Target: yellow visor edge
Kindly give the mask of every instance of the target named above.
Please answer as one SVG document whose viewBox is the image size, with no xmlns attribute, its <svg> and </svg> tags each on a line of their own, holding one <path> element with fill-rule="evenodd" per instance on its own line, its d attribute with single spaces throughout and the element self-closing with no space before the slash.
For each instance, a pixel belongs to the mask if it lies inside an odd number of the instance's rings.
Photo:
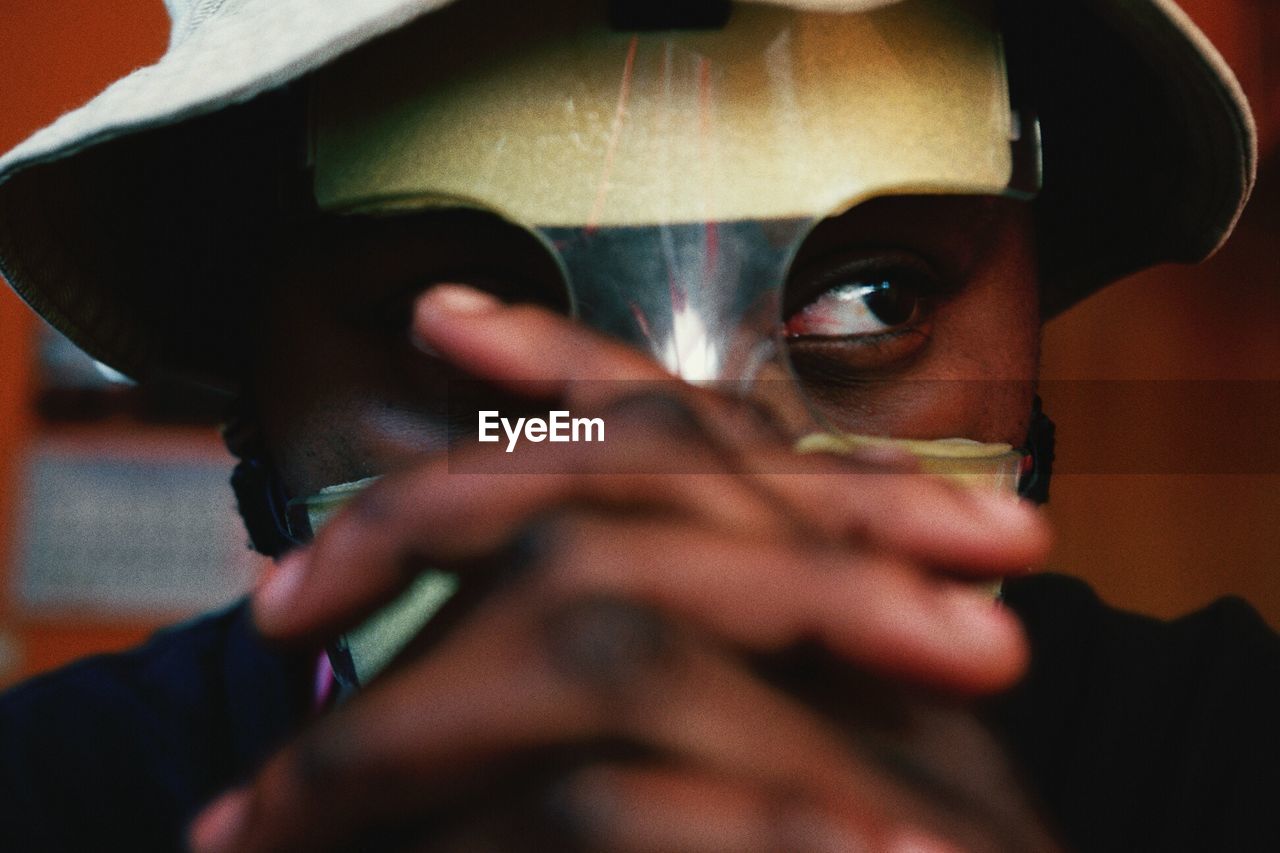
<svg viewBox="0 0 1280 853">
<path fill-rule="evenodd" d="M 1012 119 L 1001 40 L 989 8 L 946 0 L 910 0 L 864 13 L 845 14 L 750 4 L 736 6 L 725 30 L 629 34 L 610 30 L 601 17 L 604 3 L 576 1 L 547 5 L 462 0 L 383 43 L 337 64 L 316 81 L 312 117 L 315 197 L 322 210 L 335 211 L 432 204 L 480 207 L 527 226 L 628 226 L 691 222 L 822 217 L 837 214 L 865 198 L 891 192 L 1000 194 L 1008 187 L 1012 172 Z"/>
</svg>

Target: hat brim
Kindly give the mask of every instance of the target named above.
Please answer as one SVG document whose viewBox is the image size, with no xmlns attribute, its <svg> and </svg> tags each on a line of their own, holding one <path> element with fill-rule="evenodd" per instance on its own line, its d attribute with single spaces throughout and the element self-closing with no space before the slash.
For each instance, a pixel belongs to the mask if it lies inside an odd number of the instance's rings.
<svg viewBox="0 0 1280 853">
<path fill-rule="evenodd" d="M 0 271 L 32 307 L 94 357 L 133 377 L 146 380 L 180 377 L 231 390 L 250 350 L 254 252 L 280 229 L 281 166 L 294 156 L 296 102 L 288 86 L 337 58 L 446 4 L 447 0 L 375 0 L 359 3 L 274 0 L 242 5 L 252 11 L 176 36 L 164 59 L 125 78 L 0 159 Z M 1172 0 L 1025 0 L 1005 4 L 1013 74 L 1033 91 L 1045 138 L 1045 190 L 1038 203 L 1042 237 L 1042 303 L 1051 317 L 1113 280 L 1159 262 L 1195 262 L 1209 256 L 1229 235 L 1252 188 L 1256 165 L 1255 129 L 1243 93 L 1221 57 Z"/>
</svg>

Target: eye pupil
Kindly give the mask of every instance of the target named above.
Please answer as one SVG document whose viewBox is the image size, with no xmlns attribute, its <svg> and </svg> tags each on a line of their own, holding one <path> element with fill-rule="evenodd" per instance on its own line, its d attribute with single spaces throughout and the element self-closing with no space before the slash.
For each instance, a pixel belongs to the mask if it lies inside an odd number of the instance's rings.
<svg viewBox="0 0 1280 853">
<path fill-rule="evenodd" d="M 903 325 L 912 319 L 916 311 L 918 299 L 909 289 L 895 286 L 890 281 L 882 281 L 865 293 L 862 298 L 865 306 L 878 320 L 888 326 Z"/>
<path fill-rule="evenodd" d="M 785 328 L 790 338 L 843 339 L 847 343 L 872 340 L 878 336 L 901 333 L 919 324 L 930 312 L 931 298 L 939 292 L 936 277 L 912 263 L 856 263 L 811 272 L 812 278 L 802 278 L 798 293 L 807 295 L 809 300 L 787 317 Z"/>
</svg>

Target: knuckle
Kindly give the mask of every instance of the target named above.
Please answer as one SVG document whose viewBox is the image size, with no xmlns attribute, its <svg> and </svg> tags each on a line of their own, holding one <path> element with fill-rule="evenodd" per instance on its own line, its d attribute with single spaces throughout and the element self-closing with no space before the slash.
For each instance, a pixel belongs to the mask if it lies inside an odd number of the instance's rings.
<svg viewBox="0 0 1280 853">
<path fill-rule="evenodd" d="M 612 785 L 611 772 L 602 766 L 589 765 L 579 767 L 564 774 L 547 787 L 541 802 L 542 810 L 549 824 L 557 828 L 565 839 L 574 839 L 580 845 L 591 839 L 600 839 L 617 809 L 616 793 Z"/>
<path fill-rule="evenodd" d="M 554 613 L 548 621 L 546 632 L 547 649 L 553 666 L 564 676 L 593 688 L 606 696 L 625 696 L 657 679 L 670 676 L 680 663 L 680 643 L 675 629 L 651 609 L 629 602 L 611 598 L 594 598 L 573 602 Z"/>
<path fill-rule="evenodd" d="M 322 726 L 303 734 L 277 768 L 278 775 L 287 778 L 301 797 L 309 799 L 338 785 L 344 784 L 352 774 L 353 756 L 348 746 L 350 740 L 332 726 Z"/>
<path fill-rule="evenodd" d="M 627 425 L 633 425 L 646 429 L 676 434 L 693 439 L 707 440 L 708 434 L 700 415 L 682 390 L 664 385 L 626 393 L 613 400 L 604 407 L 604 414 Z"/>
<path fill-rule="evenodd" d="M 573 563 L 571 557 L 580 552 L 587 537 L 588 522 L 582 513 L 568 510 L 543 513 L 522 527 L 507 545 L 503 561 L 519 574 L 532 573 L 550 577 L 558 583 L 562 578 L 563 568 Z"/>
<path fill-rule="evenodd" d="M 349 803 L 366 802 L 380 791 L 397 790 L 407 783 L 404 770 L 391 762 L 373 757 L 359 728 L 345 723 L 340 708 L 333 718 L 321 721 L 304 732 L 274 766 L 275 783 L 280 791 L 290 791 L 299 804 L 320 807 L 337 799 Z"/>
<path fill-rule="evenodd" d="M 749 433 L 766 440 L 786 443 L 792 435 L 778 410 L 761 400 L 753 398 L 737 400 L 735 411 L 741 424 Z"/>
<path fill-rule="evenodd" d="M 636 590 L 643 588 L 640 558 L 634 550 L 635 531 L 598 514 L 580 511 L 566 514 L 550 522 L 537 549 L 534 565 L 545 590 L 553 601 L 566 601 L 605 596 L 631 598 Z"/>
</svg>

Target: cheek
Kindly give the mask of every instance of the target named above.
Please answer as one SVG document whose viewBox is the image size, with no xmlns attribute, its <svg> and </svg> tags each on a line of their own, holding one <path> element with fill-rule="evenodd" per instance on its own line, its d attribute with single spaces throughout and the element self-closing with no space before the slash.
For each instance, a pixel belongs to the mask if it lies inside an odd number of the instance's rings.
<svg viewBox="0 0 1280 853">
<path fill-rule="evenodd" d="M 1019 445 L 1026 436 L 1039 366 L 1040 330 L 1036 263 L 1029 225 L 1021 229 L 1010 229 L 1008 238 L 998 245 L 971 286 L 958 296 L 939 319 L 940 345 L 935 370 L 950 388 L 940 397 L 951 421 L 963 425 L 970 437 Z"/>
<path fill-rule="evenodd" d="M 264 441 L 291 495 L 310 495 L 324 486 L 359 479 L 399 468 L 420 454 L 446 446 L 446 381 L 442 371 L 433 371 L 426 358 L 382 337 L 347 328 L 340 319 L 313 308 L 287 316 L 272 315 L 272 337 L 263 343 L 254 382 Z"/>
<path fill-rule="evenodd" d="M 1024 228 L 1010 229 L 1008 237 L 995 248 L 982 272 L 954 302 L 939 323 L 947 323 L 946 351 L 940 354 L 939 373 L 954 386 L 949 396 L 958 419 L 961 406 L 967 412 L 965 423 L 974 438 L 1019 445 L 1026 436 L 1039 366 L 1040 328 L 1036 264 L 1030 227 L 1028 222 Z"/>
<path fill-rule="evenodd" d="M 861 395 L 862 399 L 833 425 L 843 431 L 912 439 L 966 438 L 988 443 L 1006 443 L 1018 447 L 1026 439 L 1035 384 L 1019 380 L 991 380 L 972 378 L 946 378 L 935 376 L 894 382 Z"/>
<path fill-rule="evenodd" d="M 1004 237 L 985 255 L 964 289 L 938 307 L 926 352 L 911 366 L 891 378 L 869 383 L 850 397 L 836 425 L 848 431 L 920 439 L 960 437 L 1019 446 L 1026 438 L 1038 369 L 1040 330 L 1035 258 L 1029 222 L 1004 230 Z"/>
</svg>

